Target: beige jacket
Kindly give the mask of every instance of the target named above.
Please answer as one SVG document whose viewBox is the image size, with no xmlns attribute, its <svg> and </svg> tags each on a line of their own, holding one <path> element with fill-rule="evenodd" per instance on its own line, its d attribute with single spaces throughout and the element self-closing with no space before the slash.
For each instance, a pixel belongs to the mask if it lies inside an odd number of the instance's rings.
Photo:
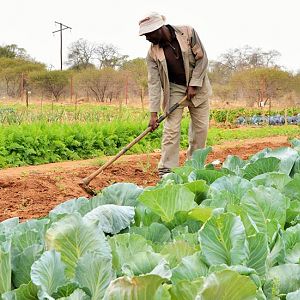
<svg viewBox="0 0 300 300">
<path fill-rule="evenodd" d="M 173 26 L 178 41 L 181 48 L 185 71 L 186 77 L 186 86 L 195 86 L 199 87 L 199 91 L 192 101 L 196 107 L 206 100 L 211 94 L 211 86 L 207 74 L 208 61 L 206 53 L 198 35 L 192 27 L 188 26 Z M 151 112 L 159 112 L 161 104 L 161 93 L 163 90 L 163 95 L 162 108 L 165 112 L 169 107 L 170 92 L 168 74 L 167 65 L 163 49 L 156 45 L 151 44 L 146 58 L 148 70 L 149 108 Z"/>
</svg>

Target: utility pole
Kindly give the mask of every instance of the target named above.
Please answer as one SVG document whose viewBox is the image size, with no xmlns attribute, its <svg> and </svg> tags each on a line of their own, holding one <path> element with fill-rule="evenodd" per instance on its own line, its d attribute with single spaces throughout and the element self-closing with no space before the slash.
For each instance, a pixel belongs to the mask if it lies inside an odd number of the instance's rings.
<svg viewBox="0 0 300 300">
<path fill-rule="evenodd" d="M 56 24 L 60 25 L 60 29 L 52 32 L 53 34 L 57 32 L 60 32 L 60 62 L 61 68 L 60 68 L 62 71 L 62 31 L 66 29 L 70 29 L 71 30 L 72 28 L 59 22 L 57 22 L 55 21 Z"/>
</svg>

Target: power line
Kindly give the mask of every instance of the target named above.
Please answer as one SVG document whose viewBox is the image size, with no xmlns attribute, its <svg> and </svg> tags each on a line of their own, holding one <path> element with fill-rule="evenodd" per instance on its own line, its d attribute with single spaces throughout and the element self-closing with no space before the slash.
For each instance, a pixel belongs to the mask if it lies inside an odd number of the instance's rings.
<svg viewBox="0 0 300 300">
<path fill-rule="evenodd" d="M 55 23 L 60 25 L 60 29 L 52 32 L 53 34 L 57 32 L 60 32 L 60 55 L 61 71 L 62 69 L 62 31 L 66 29 L 70 29 L 71 30 L 72 28 L 59 22 L 54 21 L 56 22 Z"/>
</svg>

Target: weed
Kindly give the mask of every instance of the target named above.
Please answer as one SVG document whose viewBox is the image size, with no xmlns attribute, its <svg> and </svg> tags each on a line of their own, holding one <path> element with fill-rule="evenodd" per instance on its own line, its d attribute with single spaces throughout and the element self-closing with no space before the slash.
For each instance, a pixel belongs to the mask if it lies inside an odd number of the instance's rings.
<svg viewBox="0 0 300 300">
<path fill-rule="evenodd" d="M 153 171 L 151 163 L 151 157 L 148 152 L 146 155 L 146 159 L 140 159 L 138 162 L 138 164 L 144 173 L 148 173 L 148 174 L 153 172 Z"/>
<path fill-rule="evenodd" d="M 58 188 L 58 190 L 62 192 L 63 191 L 67 188 L 66 187 L 64 184 L 58 182 L 54 185 Z"/>
</svg>

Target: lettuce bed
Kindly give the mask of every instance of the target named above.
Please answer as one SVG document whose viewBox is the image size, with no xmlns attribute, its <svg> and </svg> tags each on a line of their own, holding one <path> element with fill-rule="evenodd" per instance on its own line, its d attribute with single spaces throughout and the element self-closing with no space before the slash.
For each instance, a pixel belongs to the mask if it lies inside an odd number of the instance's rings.
<svg viewBox="0 0 300 300">
<path fill-rule="evenodd" d="M 54 208 L 46 218 L 19 223 L 18 217 L 0 223 L 0 294 L 3 300 L 54 299 L 135 299 L 139 300 L 162 299 L 220 299 L 224 300 L 251 299 L 300 299 L 300 141 L 295 139 L 290 147 L 273 150 L 266 149 L 256 154 L 246 161 L 230 155 L 219 169 L 212 164 L 206 165 L 205 160 L 211 148 L 196 151 L 191 160 L 164 177 L 155 187 L 142 188 L 130 183 L 118 183 L 104 189 L 92 199 L 82 197 L 65 202 Z"/>
</svg>

